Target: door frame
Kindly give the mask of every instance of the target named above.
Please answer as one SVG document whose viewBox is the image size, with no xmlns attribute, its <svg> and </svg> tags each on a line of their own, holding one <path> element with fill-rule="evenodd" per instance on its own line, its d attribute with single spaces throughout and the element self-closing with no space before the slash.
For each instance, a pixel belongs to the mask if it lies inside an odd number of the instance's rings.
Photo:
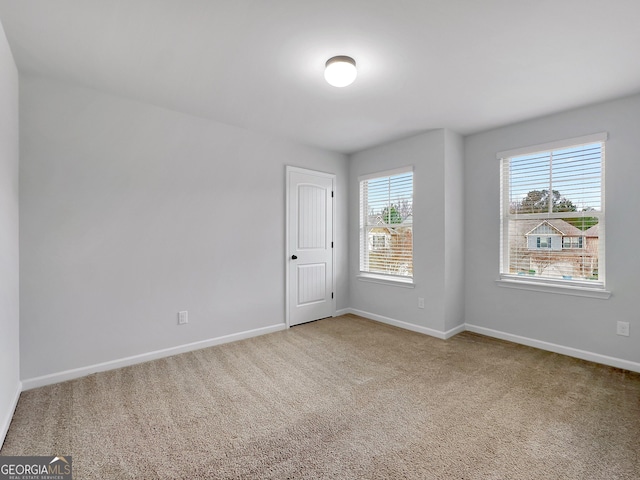
<svg viewBox="0 0 640 480">
<path fill-rule="evenodd" d="M 332 290 L 334 294 L 331 300 L 332 317 L 336 317 L 336 297 L 335 293 L 336 281 L 336 245 L 335 241 L 336 233 L 336 197 L 335 192 L 336 174 L 287 165 L 285 166 L 285 186 L 285 260 L 284 264 L 285 272 L 285 320 L 286 328 L 290 328 L 290 276 L 289 272 L 290 250 L 290 244 L 289 240 L 290 230 L 290 173 L 295 172 L 322 177 L 330 178 L 332 182 L 333 199 L 332 204 L 332 234 L 334 245 L 332 249 L 332 260 L 333 264 L 332 273 Z"/>
</svg>

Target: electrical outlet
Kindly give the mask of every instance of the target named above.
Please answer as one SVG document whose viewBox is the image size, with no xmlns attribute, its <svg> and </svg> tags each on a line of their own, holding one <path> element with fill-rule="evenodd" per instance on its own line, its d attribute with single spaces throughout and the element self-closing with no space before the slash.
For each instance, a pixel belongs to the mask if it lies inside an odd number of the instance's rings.
<svg viewBox="0 0 640 480">
<path fill-rule="evenodd" d="M 179 312 L 178 313 L 178 325 L 188 324 L 188 311 L 181 311 Z"/>
<path fill-rule="evenodd" d="M 424 298 L 420 297 L 418 299 L 418 308 L 424 309 L 425 307 L 425 303 Z"/>
<path fill-rule="evenodd" d="M 630 332 L 630 329 L 629 322 L 625 322 L 619 321 L 617 323 L 617 332 L 616 330 L 617 335 L 628 336 L 629 336 Z"/>
</svg>

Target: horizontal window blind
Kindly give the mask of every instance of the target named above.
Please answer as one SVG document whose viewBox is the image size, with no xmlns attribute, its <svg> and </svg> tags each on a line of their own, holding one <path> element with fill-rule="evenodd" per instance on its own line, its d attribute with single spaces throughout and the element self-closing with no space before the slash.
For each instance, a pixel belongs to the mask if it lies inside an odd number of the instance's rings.
<svg viewBox="0 0 640 480">
<path fill-rule="evenodd" d="M 411 169 L 382 173 L 377 176 L 370 175 L 360 178 L 360 268 L 362 272 L 398 277 L 409 278 L 413 277 L 413 173 Z"/>
<path fill-rule="evenodd" d="M 501 223 L 501 274 L 518 276 L 538 280 L 546 279 L 568 283 L 588 284 L 594 286 L 604 286 L 604 138 L 601 134 L 597 140 L 573 145 L 569 141 L 550 150 L 524 152 L 520 149 L 517 155 L 502 157 L 501 162 L 501 186 L 502 190 Z"/>
</svg>

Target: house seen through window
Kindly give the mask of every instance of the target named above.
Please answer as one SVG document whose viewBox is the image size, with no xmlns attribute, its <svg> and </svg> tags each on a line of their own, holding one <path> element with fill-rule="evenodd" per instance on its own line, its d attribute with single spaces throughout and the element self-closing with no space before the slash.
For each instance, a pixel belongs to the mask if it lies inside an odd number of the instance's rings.
<svg viewBox="0 0 640 480">
<path fill-rule="evenodd" d="M 411 281 L 413 276 L 413 172 L 411 167 L 360 177 L 360 273 L 404 281 Z"/>
<path fill-rule="evenodd" d="M 575 285 L 587 287 L 604 288 L 604 224 L 605 216 L 603 191 L 605 134 L 598 134 L 562 142 L 500 153 L 501 169 L 501 278 L 505 279 Z"/>
</svg>

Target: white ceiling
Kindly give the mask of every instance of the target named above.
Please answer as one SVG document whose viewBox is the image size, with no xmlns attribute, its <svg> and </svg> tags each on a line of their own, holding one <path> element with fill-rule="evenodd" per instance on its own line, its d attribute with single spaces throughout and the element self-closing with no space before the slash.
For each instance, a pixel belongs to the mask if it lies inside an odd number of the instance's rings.
<svg viewBox="0 0 640 480">
<path fill-rule="evenodd" d="M 0 0 L 0 17 L 20 72 L 50 77 L 325 148 L 349 153 L 424 130 L 443 127 L 466 134 L 595 102 L 640 92 L 640 0 Z M 327 85 L 323 78 L 324 63 L 329 57 L 340 54 L 355 57 L 359 71 L 356 82 L 343 90 Z"/>
</svg>

